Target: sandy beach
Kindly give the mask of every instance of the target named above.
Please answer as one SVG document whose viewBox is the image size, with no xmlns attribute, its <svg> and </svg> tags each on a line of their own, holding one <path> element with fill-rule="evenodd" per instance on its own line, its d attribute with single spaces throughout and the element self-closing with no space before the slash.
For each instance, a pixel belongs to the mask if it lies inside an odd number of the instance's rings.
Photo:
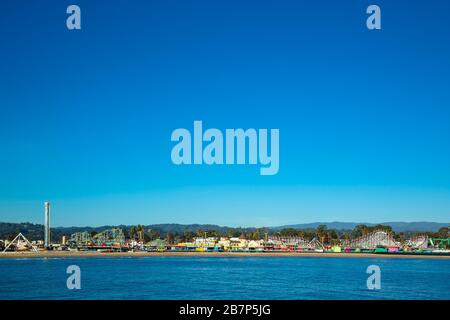
<svg viewBox="0 0 450 320">
<path fill-rule="evenodd" d="M 420 259 L 450 259 L 450 255 L 435 255 L 401 254 L 382 254 L 360 253 L 331 253 L 309 252 L 98 252 L 94 251 L 90 252 L 82 251 L 40 251 L 38 252 L 12 252 L 0 253 L 0 259 L 3 258 L 92 258 L 131 257 L 217 257 L 275 257 L 309 257 L 332 258 L 365 258 Z"/>
</svg>

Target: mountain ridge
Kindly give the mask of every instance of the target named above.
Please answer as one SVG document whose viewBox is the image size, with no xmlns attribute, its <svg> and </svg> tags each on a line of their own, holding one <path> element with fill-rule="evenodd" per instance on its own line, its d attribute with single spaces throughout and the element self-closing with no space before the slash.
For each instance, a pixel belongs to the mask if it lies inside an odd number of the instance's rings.
<svg viewBox="0 0 450 320">
<path fill-rule="evenodd" d="M 272 230 L 280 230 L 285 228 L 304 229 L 315 229 L 318 225 L 325 224 L 329 229 L 344 230 L 350 230 L 354 229 L 356 225 L 363 224 L 368 226 L 383 225 L 387 225 L 392 227 L 393 231 L 398 232 L 437 232 L 440 228 L 444 227 L 448 227 L 450 223 L 431 222 L 425 221 L 406 222 L 400 221 L 383 222 L 379 223 L 357 222 L 344 222 L 334 221 L 332 222 L 317 222 L 297 224 L 286 225 L 271 227 Z"/>
</svg>

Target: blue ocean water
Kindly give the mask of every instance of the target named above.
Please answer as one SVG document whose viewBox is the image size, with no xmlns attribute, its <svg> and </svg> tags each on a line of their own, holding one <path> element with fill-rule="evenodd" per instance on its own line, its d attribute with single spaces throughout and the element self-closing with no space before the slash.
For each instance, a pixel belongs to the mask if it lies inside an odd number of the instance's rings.
<svg viewBox="0 0 450 320">
<path fill-rule="evenodd" d="M 407 259 L 351 258 L 289 257 L 162 257 L 98 258 L 52 258 L 0 259 L 0 299 L 252 299 L 450 299 L 450 259 Z M 81 290 L 68 290 L 66 284 L 67 277 L 66 268 L 70 265 L 78 265 L 81 270 Z M 368 290 L 366 283 L 368 276 L 366 270 L 369 265 L 378 265 L 381 269 L 381 290 Z"/>
</svg>

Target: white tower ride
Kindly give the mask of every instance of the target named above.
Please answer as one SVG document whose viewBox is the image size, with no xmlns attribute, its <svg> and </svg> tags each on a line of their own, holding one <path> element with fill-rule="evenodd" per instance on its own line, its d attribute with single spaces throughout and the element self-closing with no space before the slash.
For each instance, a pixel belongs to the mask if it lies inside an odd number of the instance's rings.
<svg viewBox="0 0 450 320">
<path fill-rule="evenodd" d="M 44 203 L 45 211 L 45 227 L 44 244 L 45 248 L 49 248 L 50 246 L 51 241 L 50 228 L 50 202 L 46 202 Z"/>
</svg>

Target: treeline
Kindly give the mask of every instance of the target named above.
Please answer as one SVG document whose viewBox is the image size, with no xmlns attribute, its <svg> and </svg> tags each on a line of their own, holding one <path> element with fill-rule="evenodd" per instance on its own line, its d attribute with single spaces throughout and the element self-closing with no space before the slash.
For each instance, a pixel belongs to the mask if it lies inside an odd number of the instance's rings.
<svg viewBox="0 0 450 320">
<path fill-rule="evenodd" d="M 385 225 L 378 225 L 368 226 L 363 224 L 357 225 L 351 230 L 342 230 L 332 229 L 323 224 L 313 228 L 306 229 L 292 228 L 286 228 L 279 230 L 267 228 L 237 228 L 195 224 L 191 225 L 169 224 L 160 224 L 147 226 L 142 225 L 132 226 L 127 226 L 123 225 L 117 226 L 85 227 L 52 228 L 52 237 L 53 241 L 60 241 L 63 235 L 69 238 L 72 233 L 86 231 L 90 232 L 92 236 L 107 229 L 115 227 L 122 229 L 126 238 L 131 239 L 141 240 L 146 242 L 158 239 L 164 239 L 169 243 L 189 242 L 196 237 L 237 237 L 252 240 L 257 240 L 264 239 L 271 236 L 292 237 L 301 237 L 307 240 L 317 239 L 326 244 L 332 245 L 341 241 L 355 239 L 376 230 L 384 230 L 392 234 L 397 241 L 404 241 L 416 235 L 427 235 L 433 238 L 450 238 L 449 227 L 442 227 L 436 232 L 394 232 L 391 226 Z M 0 239 L 6 239 L 11 240 L 20 232 L 30 240 L 43 240 L 44 230 L 43 225 L 27 223 L 0 223 Z"/>
<path fill-rule="evenodd" d="M 11 240 L 19 233 L 21 233 L 30 240 L 38 240 L 43 239 L 44 235 L 44 226 L 42 225 L 27 223 L 0 223 L 0 240 Z"/>
<path fill-rule="evenodd" d="M 249 235 L 257 229 L 255 228 L 233 228 L 207 224 L 203 225 L 199 224 L 184 225 L 180 224 L 159 224 L 143 226 L 145 225 L 130 226 L 122 225 L 114 226 L 108 225 L 97 227 L 59 227 L 51 229 L 51 236 L 54 241 L 60 241 L 63 236 L 70 237 L 73 233 L 86 231 L 94 235 L 105 230 L 113 228 L 121 228 L 127 238 L 143 239 L 150 241 L 159 238 L 164 239 L 168 237 L 175 240 L 191 241 L 194 236 L 204 236 L 205 232 L 210 236 L 234 236 L 238 237 L 242 235 Z M 31 241 L 36 240 L 42 240 L 44 236 L 44 226 L 40 224 L 34 224 L 26 222 L 22 223 L 4 223 L 0 222 L 0 240 L 4 239 L 11 240 L 20 232 Z M 256 233 L 253 238 L 260 235 Z"/>
<path fill-rule="evenodd" d="M 213 226 L 203 225 L 193 225 L 193 227 L 182 230 L 176 230 L 154 226 L 147 228 L 142 225 L 135 226 L 131 226 L 128 230 L 125 231 L 127 236 L 132 239 L 141 240 L 146 242 L 158 239 L 163 239 L 171 244 L 183 242 L 189 242 L 198 237 L 202 238 L 215 237 L 238 237 L 253 240 L 257 240 L 262 239 L 270 233 L 269 228 L 238 228 L 222 227 L 216 228 Z"/>
<path fill-rule="evenodd" d="M 249 240 L 256 240 L 265 239 L 270 236 L 289 237 L 301 237 L 307 240 L 317 239 L 326 245 L 338 244 L 343 240 L 350 240 L 355 239 L 377 230 L 382 230 L 388 232 L 398 241 L 402 242 L 414 236 L 421 235 L 427 235 L 432 238 L 450 238 L 449 227 L 443 227 L 437 232 L 401 232 L 395 233 L 390 226 L 381 224 L 370 226 L 361 224 L 350 230 L 344 230 L 328 229 L 326 225 L 320 225 L 314 229 L 307 229 L 285 228 L 278 231 L 271 230 L 270 228 L 226 228 L 226 230 L 220 230 L 204 228 L 199 228 L 195 231 L 174 232 L 170 231 L 163 232 L 157 229 L 146 229 L 142 225 L 129 228 L 132 232 L 127 234 L 131 238 L 142 240 L 146 242 L 158 239 L 164 239 L 170 244 L 182 242 L 188 242 L 197 237 L 202 237 L 206 238 L 211 237 L 237 237 Z"/>
</svg>

